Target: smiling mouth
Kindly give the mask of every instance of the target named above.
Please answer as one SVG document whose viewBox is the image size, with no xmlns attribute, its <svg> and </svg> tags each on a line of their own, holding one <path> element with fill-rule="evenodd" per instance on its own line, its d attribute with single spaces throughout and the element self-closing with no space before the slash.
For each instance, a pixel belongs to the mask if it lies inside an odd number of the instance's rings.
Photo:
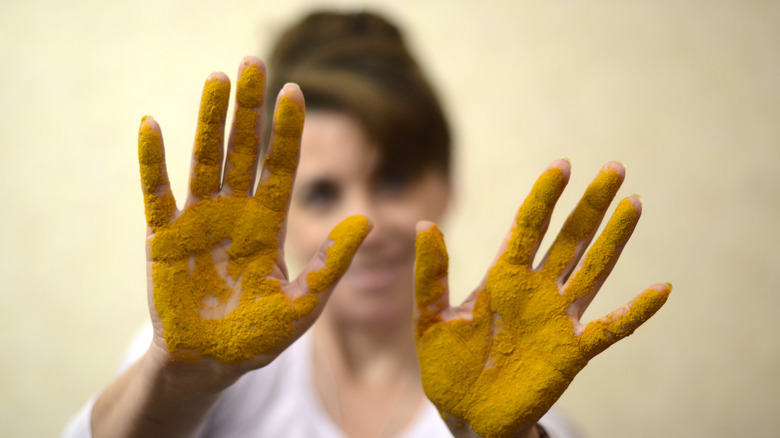
<svg viewBox="0 0 780 438">
<path fill-rule="evenodd" d="M 361 289 L 372 290 L 378 290 L 383 289 L 393 284 L 402 273 L 402 269 L 406 266 L 402 260 L 394 260 L 389 262 L 366 267 L 357 266 L 347 271 L 345 278 L 355 286 Z"/>
</svg>

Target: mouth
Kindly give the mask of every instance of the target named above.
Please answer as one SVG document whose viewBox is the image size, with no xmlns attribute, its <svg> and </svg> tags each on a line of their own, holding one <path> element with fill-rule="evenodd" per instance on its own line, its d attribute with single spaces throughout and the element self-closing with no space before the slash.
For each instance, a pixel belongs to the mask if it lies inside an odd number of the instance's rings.
<svg viewBox="0 0 780 438">
<path fill-rule="evenodd" d="M 400 278 L 404 278 L 404 269 L 412 269 L 410 264 L 406 262 L 404 257 L 387 258 L 379 263 L 373 263 L 370 265 L 362 265 L 358 264 L 349 269 L 344 278 L 357 288 L 368 290 L 381 290 L 387 288 L 396 282 Z"/>
</svg>

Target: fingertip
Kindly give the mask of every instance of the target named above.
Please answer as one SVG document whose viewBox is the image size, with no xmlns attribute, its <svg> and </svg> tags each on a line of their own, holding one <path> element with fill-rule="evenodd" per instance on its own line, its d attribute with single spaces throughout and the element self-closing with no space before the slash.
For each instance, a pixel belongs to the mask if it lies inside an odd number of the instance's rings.
<svg viewBox="0 0 780 438">
<path fill-rule="evenodd" d="M 230 82 L 229 77 L 223 72 L 213 72 L 207 77 L 206 82 L 208 83 L 218 81 L 216 82 L 228 83 Z"/>
<path fill-rule="evenodd" d="M 644 315 L 643 321 L 648 319 L 666 303 L 671 291 L 671 283 L 659 283 L 651 286 L 633 300 L 629 305 L 629 306 L 634 313 Z"/>
<path fill-rule="evenodd" d="M 147 115 L 142 118 L 139 128 L 138 137 L 139 157 L 142 163 L 156 163 L 160 162 L 164 159 L 162 151 L 163 145 L 162 134 L 158 124 L 151 116 Z"/>
<path fill-rule="evenodd" d="M 374 223 L 370 218 L 364 217 L 366 220 L 367 227 L 366 229 L 366 233 L 368 234 L 372 232 L 374 228 L 375 224 Z"/>
<path fill-rule="evenodd" d="M 332 244 L 325 243 L 324 245 L 328 246 L 326 258 L 333 256 L 343 259 L 347 259 L 346 263 L 349 264 L 354 254 L 370 232 L 373 226 L 369 219 L 361 215 L 354 215 L 343 220 L 332 229 L 328 236 Z"/>
<path fill-rule="evenodd" d="M 415 250 L 417 258 L 416 264 L 418 272 L 421 267 L 429 265 L 437 265 L 443 262 L 437 271 L 443 271 L 446 276 L 447 263 L 448 265 L 446 247 L 443 234 L 435 223 L 426 221 L 422 221 L 417 224 L 419 228 L 415 242 Z M 427 223 L 428 226 L 424 227 L 419 226 Z M 428 270 L 423 267 L 423 271 Z"/>
<path fill-rule="evenodd" d="M 632 194 L 634 195 L 629 196 L 624 199 L 624 201 L 630 202 L 636 212 L 637 215 L 641 215 L 643 202 L 641 196 L 636 194 Z"/>
<path fill-rule="evenodd" d="M 251 66 L 255 67 L 264 72 L 266 71 L 266 66 L 264 62 L 259 58 L 255 56 L 245 56 L 242 60 L 239 71 Z"/>
<path fill-rule="evenodd" d="M 571 172 L 571 161 L 567 158 L 562 158 L 553 162 L 549 165 L 545 171 L 555 168 L 561 170 L 561 177 L 566 183 L 569 180 Z"/>
<path fill-rule="evenodd" d="M 659 294 L 665 296 L 663 297 L 668 297 L 670 294 L 673 288 L 672 284 L 668 282 L 664 283 L 659 283 L 652 286 L 651 285 L 651 289 L 656 291 Z"/>
<path fill-rule="evenodd" d="M 239 107 L 246 108 L 252 108 L 255 113 L 250 119 L 258 131 L 261 119 L 257 117 L 264 106 L 266 82 L 266 70 L 265 66 L 259 58 L 253 57 L 245 57 L 240 65 L 238 74 L 236 100 Z M 253 140 L 252 148 L 254 149 L 255 144 Z"/>
<path fill-rule="evenodd" d="M 277 98 L 274 114 L 274 133 L 286 137 L 294 137 L 299 139 L 301 135 L 305 118 L 305 104 L 303 96 L 299 87 L 297 84 L 287 83 L 280 91 Z"/>
<path fill-rule="evenodd" d="M 297 104 L 302 110 L 304 107 L 304 97 L 299 85 L 295 83 L 289 82 L 282 87 L 279 93 L 279 100 L 285 98 L 290 100 Z"/>
<path fill-rule="evenodd" d="M 142 128 L 147 127 L 157 132 L 159 132 L 159 125 L 155 119 L 150 115 L 146 115 L 141 118 L 140 128 Z"/>
<path fill-rule="evenodd" d="M 611 161 L 602 166 L 601 171 L 604 172 L 608 172 L 617 173 L 622 181 L 625 177 L 626 166 L 622 162 L 618 161 Z"/>
<path fill-rule="evenodd" d="M 415 295 L 418 308 L 424 308 L 436 302 L 442 297 L 447 295 L 447 288 L 446 281 L 448 269 L 448 256 L 443 236 L 435 223 L 428 221 L 421 221 L 416 224 L 418 232 L 415 244 Z"/>
<path fill-rule="evenodd" d="M 360 215 L 353 215 L 345 219 L 334 228 L 329 237 L 333 240 L 336 240 L 345 230 L 349 230 L 350 234 L 355 233 L 359 234 L 359 238 L 361 241 L 373 230 L 373 222 L 367 217 Z"/>
<path fill-rule="evenodd" d="M 369 218 L 365 216 L 361 215 L 354 215 L 355 220 L 363 224 L 364 230 L 365 228 L 366 233 L 370 233 L 373 230 L 374 226 L 374 222 Z"/>
<path fill-rule="evenodd" d="M 360 246 L 372 227 L 368 218 L 356 214 L 345 219 L 334 227 L 321 247 L 321 264 L 309 265 L 313 268 L 305 276 L 306 284 L 309 291 L 316 293 L 330 290 L 347 269 Z"/>
<path fill-rule="evenodd" d="M 432 221 L 422 220 L 423 221 L 418 221 L 415 226 L 416 232 L 418 234 L 423 231 L 433 231 L 434 229 L 438 229 L 437 225 L 433 222 Z"/>
</svg>

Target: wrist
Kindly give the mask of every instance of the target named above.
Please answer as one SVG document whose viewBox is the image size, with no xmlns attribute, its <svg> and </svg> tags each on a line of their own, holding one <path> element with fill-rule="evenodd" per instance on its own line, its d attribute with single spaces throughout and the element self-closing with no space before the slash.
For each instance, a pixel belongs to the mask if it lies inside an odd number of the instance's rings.
<svg viewBox="0 0 780 438">
<path fill-rule="evenodd" d="M 473 430 L 467 422 L 446 412 L 440 411 L 441 414 L 447 426 L 455 438 L 481 438 L 483 437 Z M 549 438 L 544 429 L 537 424 L 520 426 L 511 436 L 513 438 Z"/>
<path fill-rule="evenodd" d="M 132 366 L 115 380 L 100 396 L 93 407 L 91 422 L 93 437 L 145 437 L 149 436 L 188 437 L 192 436 L 219 398 L 222 391 L 236 379 L 216 378 L 210 372 L 208 364 L 179 363 L 171 361 L 166 352 L 156 351 L 153 343 L 149 350 Z"/>
<path fill-rule="evenodd" d="M 177 360 L 164 348 L 152 343 L 148 351 L 140 360 L 142 367 L 159 391 L 185 396 L 189 400 L 193 398 L 206 400 L 217 397 L 237 380 L 241 374 L 236 368 L 209 358 L 200 358 L 195 361 Z"/>
</svg>

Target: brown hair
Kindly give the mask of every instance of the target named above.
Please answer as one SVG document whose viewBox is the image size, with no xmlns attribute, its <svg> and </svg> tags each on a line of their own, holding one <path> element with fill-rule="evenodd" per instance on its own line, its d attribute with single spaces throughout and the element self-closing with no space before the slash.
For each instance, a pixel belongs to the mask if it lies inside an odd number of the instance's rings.
<svg viewBox="0 0 780 438">
<path fill-rule="evenodd" d="M 424 170 L 434 168 L 448 176 L 450 169 L 450 131 L 441 106 L 431 86 L 405 44 L 400 30 L 385 18 L 370 12 L 343 13 L 329 12 L 314 12 L 286 29 L 277 41 L 268 60 L 269 82 L 269 96 L 275 96 L 286 82 L 296 82 L 304 93 L 307 110 L 331 110 L 342 111 L 356 118 L 366 131 L 367 135 L 378 144 L 382 151 L 382 161 L 378 170 L 379 174 L 398 173 L 415 176 Z M 273 105 L 273 99 L 267 99 L 269 115 Z"/>
</svg>

